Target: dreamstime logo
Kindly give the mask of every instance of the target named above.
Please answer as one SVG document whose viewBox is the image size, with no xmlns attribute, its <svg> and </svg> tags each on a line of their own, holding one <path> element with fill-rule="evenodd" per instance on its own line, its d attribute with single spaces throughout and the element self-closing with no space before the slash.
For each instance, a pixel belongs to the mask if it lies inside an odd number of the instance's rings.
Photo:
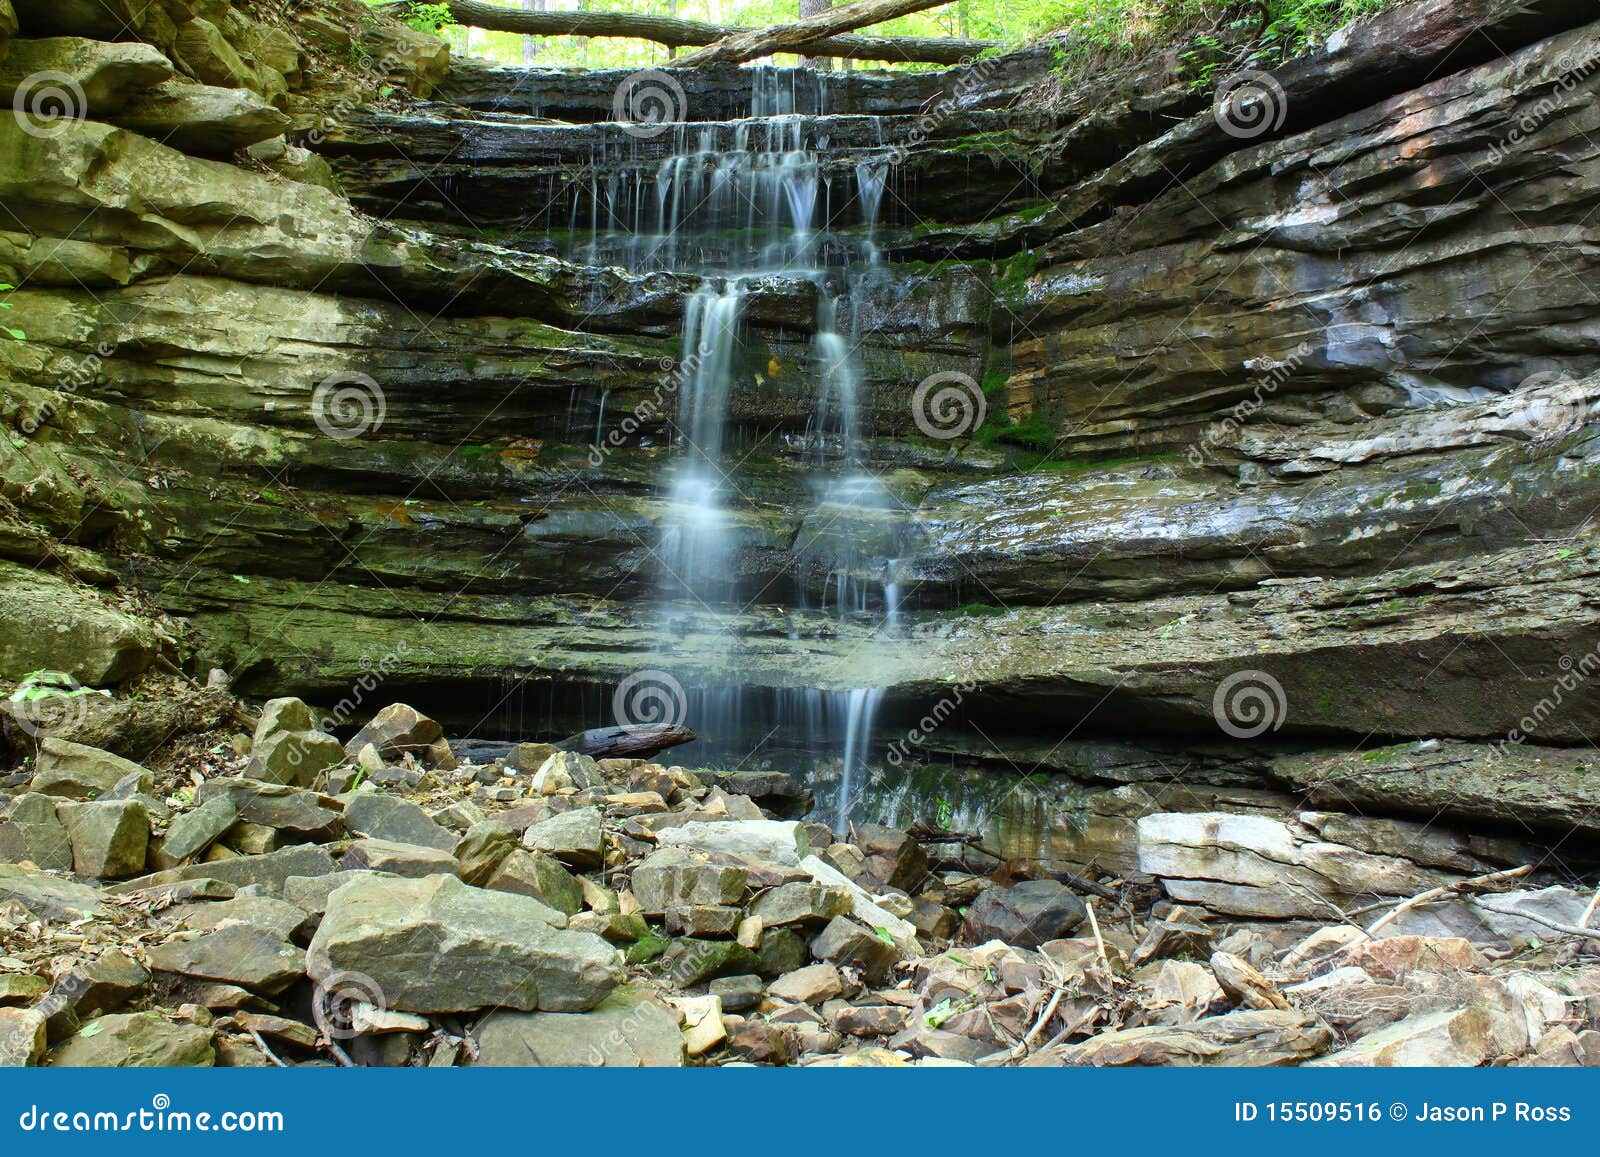
<svg viewBox="0 0 1600 1157">
<path fill-rule="evenodd" d="M 1572 378 L 1556 371 L 1544 371 L 1528 376 L 1513 393 L 1530 393 L 1523 414 L 1529 433 L 1539 440 L 1555 438 L 1579 428 L 1589 420 L 1595 404 L 1583 387 Z"/>
<path fill-rule="evenodd" d="M 614 121 L 620 124 L 628 135 L 648 139 L 661 135 L 673 124 L 684 121 L 687 109 L 687 98 L 684 88 L 676 78 L 658 69 L 632 73 L 619 84 L 614 94 L 612 109 Z"/>
<path fill-rule="evenodd" d="M 313 997 L 327 1012 L 325 1031 L 330 1038 L 336 1040 L 349 1040 L 361 1035 L 367 1028 L 361 1016 L 369 1007 L 385 1011 L 388 1007 L 382 987 L 370 975 L 348 970 L 341 970 L 332 973 L 314 985 Z"/>
<path fill-rule="evenodd" d="M 1257 670 L 1243 670 L 1228 676 L 1216 687 L 1211 710 L 1220 729 L 1235 739 L 1251 739 L 1281 727 L 1286 715 L 1287 705 L 1285 693 L 1279 681 L 1268 673 Z"/>
<path fill-rule="evenodd" d="M 57 735 L 76 731 L 86 720 L 89 708 L 88 696 L 99 693 L 83 686 L 70 674 L 52 671 L 40 671 L 27 675 L 6 700 L 6 713 L 15 725 L 34 739 L 41 740 Z"/>
<path fill-rule="evenodd" d="M 74 78 L 60 71 L 40 71 L 28 76 L 16 87 L 12 102 L 14 115 L 24 132 L 39 138 L 59 137 L 86 116 L 87 104 L 83 89 Z"/>
<path fill-rule="evenodd" d="M 1286 118 L 1288 105 L 1286 93 L 1279 82 L 1267 73 L 1246 69 L 1223 80 L 1217 89 L 1213 112 L 1216 121 L 1225 133 L 1236 138 L 1250 140 L 1281 128 Z"/>
<path fill-rule="evenodd" d="M 311 410 L 316 425 L 328 437 L 338 440 L 349 440 L 381 427 L 386 414 L 386 401 L 384 393 L 376 381 L 367 375 L 353 372 L 331 375 L 316 386 L 311 399 Z"/>
<path fill-rule="evenodd" d="M 645 670 L 631 674 L 620 683 L 613 696 L 613 712 L 619 726 L 626 730 L 658 726 L 674 726 L 682 723 L 687 714 L 687 701 L 684 689 L 677 679 L 665 672 L 657 670 Z"/>
<path fill-rule="evenodd" d="M 924 378 L 915 390 L 912 400 L 913 417 L 918 430 L 926 436 L 938 440 L 951 440 L 976 431 L 986 418 L 987 401 L 978 383 L 969 375 L 956 371 L 943 371 Z"/>
</svg>

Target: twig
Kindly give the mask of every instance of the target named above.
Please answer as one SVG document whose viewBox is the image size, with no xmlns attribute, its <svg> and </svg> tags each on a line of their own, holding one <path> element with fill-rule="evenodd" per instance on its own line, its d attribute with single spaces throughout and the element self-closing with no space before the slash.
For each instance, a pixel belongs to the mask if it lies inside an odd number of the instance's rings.
<svg viewBox="0 0 1600 1157">
<path fill-rule="evenodd" d="M 1405 901 L 1369 926 L 1361 939 L 1370 938 L 1379 930 L 1414 908 L 1448 896 L 1457 895 L 1466 891 L 1491 887 L 1507 881 L 1524 877 L 1533 871 L 1533 865 L 1524 865 L 1520 867 L 1488 874 L 1465 881 L 1436 888 L 1419 894 Z"/>
<path fill-rule="evenodd" d="M 335 1061 L 343 1067 L 358 1067 L 351 1057 L 338 1043 L 333 1034 L 329 1023 L 326 1002 L 327 994 L 319 987 L 313 995 L 311 1004 L 315 1023 Z"/>
<path fill-rule="evenodd" d="M 1600 906 L 1600 887 L 1597 887 L 1584 913 L 1578 922 L 1578 927 L 1587 927 L 1596 910 L 1598 904 Z"/>
<path fill-rule="evenodd" d="M 257 1029 L 247 1026 L 246 1030 L 264 1055 L 275 1067 L 289 1067 L 287 1063 L 277 1056 L 267 1044 Z"/>
<path fill-rule="evenodd" d="M 1532 912 L 1501 908 L 1484 903 L 1481 899 L 1472 899 L 1467 902 L 1475 908 L 1513 918 L 1525 920 L 1545 926 L 1568 935 L 1578 936 L 1600 943 L 1600 931 L 1577 925 L 1571 925 L 1552 920 Z"/>
<path fill-rule="evenodd" d="M 1113 972 L 1096 915 L 1093 897 L 1085 905 L 1086 912 L 1088 917 L 1096 944 L 1098 954 L 1108 976 Z"/>
</svg>

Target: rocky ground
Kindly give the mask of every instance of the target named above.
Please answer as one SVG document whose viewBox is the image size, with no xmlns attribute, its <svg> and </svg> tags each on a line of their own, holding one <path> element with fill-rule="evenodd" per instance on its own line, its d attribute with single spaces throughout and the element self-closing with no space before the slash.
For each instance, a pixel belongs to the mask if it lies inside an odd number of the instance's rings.
<svg viewBox="0 0 1600 1157">
<path fill-rule="evenodd" d="M 838 832 L 802 818 L 811 802 L 798 782 L 778 772 L 693 770 L 642 759 L 595 759 L 546 744 L 523 743 L 488 765 L 458 760 L 436 721 L 397 703 L 341 744 L 299 699 L 273 700 L 248 736 L 224 725 L 183 739 L 143 765 L 73 740 L 44 736 L 27 762 L 0 781 L 0 1054 L 4 1065 L 1336 1065 L 1600 1065 L 1600 976 L 1592 894 L 1550 883 L 1529 864 L 1485 871 L 1513 845 L 1327 811 L 1280 819 L 1235 812 L 1159 812 L 1139 786 L 1108 793 L 1137 814 L 1139 870 L 1078 876 L 1025 860 L 1002 863 L 958 832 L 861 826 Z M 224 692 L 190 692 L 189 717 L 236 718 Z M 1425 773 L 1422 755 L 1388 762 L 1388 777 Z M 1307 763 L 1300 774 L 1325 784 L 1335 771 Z"/>
</svg>

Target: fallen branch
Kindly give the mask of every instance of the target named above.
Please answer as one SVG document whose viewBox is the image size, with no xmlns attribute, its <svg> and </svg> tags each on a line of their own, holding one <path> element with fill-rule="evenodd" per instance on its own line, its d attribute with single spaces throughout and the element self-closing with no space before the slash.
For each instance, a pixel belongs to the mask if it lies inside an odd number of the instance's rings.
<svg viewBox="0 0 1600 1157">
<path fill-rule="evenodd" d="M 1464 893 L 1492 888 L 1509 881 L 1522 878 L 1532 872 L 1534 865 L 1525 865 L 1520 867 L 1487 874 L 1464 881 L 1429 890 L 1408 899 L 1370 925 L 1354 944 L 1373 937 L 1377 931 L 1393 922 L 1406 912 L 1425 904 L 1448 897 L 1458 896 Z"/>
<path fill-rule="evenodd" d="M 867 26 L 941 6 L 949 0 L 857 0 L 801 20 L 763 29 L 742 32 L 722 39 L 677 61 L 679 67 L 698 67 L 713 64 L 736 64 L 778 52 L 795 52 L 815 56 L 839 55 L 821 43 L 829 38 Z"/>
<path fill-rule="evenodd" d="M 273 1066 L 282 1068 L 289 1067 L 287 1063 L 277 1056 L 267 1044 L 258 1030 L 252 1027 L 247 1027 L 246 1030 L 265 1057 Z"/>
<path fill-rule="evenodd" d="M 448 0 L 453 23 L 469 27 L 541 37 L 566 36 L 627 38 L 644 40 L 674 48 L 699 48 L 737 37 L 758 34 L 764 30 L 656 15 L 575 11 L 531 11 L 500 7 L 477 0 Z M 984 50 L 999 46 L 996 41 L 955 38 L 853 35 L 846 33 L 814 41 L 804 46 L 810 56 L 954 65 L 965 62 Z M 379 9 L 398 16 L 410 5 L 392 4 Z"/>
<path fill-rule="evenodd" d="M 1565 934 L 1585 938 L 1600 944 L 1600 931 L 1581 926 L 1562 923 L 1531 912 L 1497 907 L 1486 903 L 1481 899 L 1468 900 L 1469 905 L 1478 909 L 1508 917 L 1524 920 L 1547 927 Z"/>
<path fill-rule="evenodd" d="M 313 994 L 311 1002 L 313 1017 L 316 1025 L 331 1054 L 341 1067 L 360 1067 L 338 1043 L 334 1036 L 328 1019 L 327 994 L 319 985 Z"/>
<path fill-rule="evenodd" d="M 648 758 L 665 749 L 693 741 L 697 735 L 688 727 L 676 724 L 658 724 L 591 729 L 558 741 L 554 746 L 598 759 L 627 757 Z"/>
</svg>

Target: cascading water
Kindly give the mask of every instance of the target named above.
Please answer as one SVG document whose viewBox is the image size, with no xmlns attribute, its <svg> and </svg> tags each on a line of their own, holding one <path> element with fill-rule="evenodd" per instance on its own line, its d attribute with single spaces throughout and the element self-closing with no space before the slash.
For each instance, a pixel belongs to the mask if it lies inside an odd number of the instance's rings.
<svg viewBox="0 0 1600 1157">
<path fill-rule="evenodd" d="M 749 370 L 741 337 L 749 287 L 758 277 L 801 277 L 816 285 L 818 305 L 810 359 L 816 394 L 799 449 L 811 479 L 812 505 L 794 548 L 795 589 L 820 588 L 822 610 L 842 616 L 864 615 L 886 604 L 886 553 L 875 561 L 856 527 L 893 503 L 865 464 L 861 368 L 855 356 L 855 312 L 841 301 L 841 288 L 852 297 L 880 280 L 875 230 L 886 187 L 886 166 L 869 160 L 824 176 L 811 114 L 826 112 L 827 88 L 813 72 L 752 68 L 752 118 L 727 125 L 677 124 L 669 151 L 653 165 L 624 167 L 603 178 L 601 165 L 573 201 L 571 254 L 584 262 L 695 273 L 706 279 L 686 305 L 677 389 L 674 453 L 665 493 L 658 586 L 663 625 L 701 611 L 739 606 L 736 460 L 742 433 L 729 422 L 730 396 Z M 729 674 L 702 646 L 692 661 L 703 668 L 690 704 L 691 721 L 719 756 L 742 758 L 757 705 L 767 714 L 761 725 L 827 735 L 842 764 L 829 818 L 844 822 L 859 799 L 881 687 L 829 692 L 812 689 L 753 689 L 714 685 Z M 828 224 L 836 210 L 855 205 L 863 238 L 835 238 Z"/>
</svg>

